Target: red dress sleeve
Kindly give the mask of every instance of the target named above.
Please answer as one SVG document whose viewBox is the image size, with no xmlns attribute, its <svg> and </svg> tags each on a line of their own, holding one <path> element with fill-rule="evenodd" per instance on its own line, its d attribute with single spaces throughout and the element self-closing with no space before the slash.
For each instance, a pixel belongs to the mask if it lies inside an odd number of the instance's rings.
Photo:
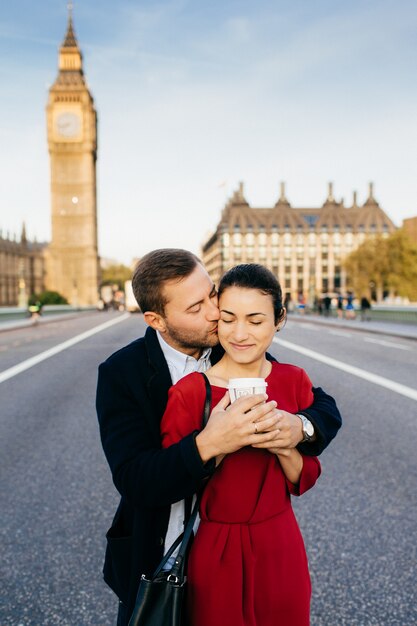
<svg viewBox="0 0 417 626">
<path fill-rule="evenodd" d="M 287 487 L 290 494 L 295 496 L 299 496 L 301 495 L 313 487 L 321 473 L 321 465 L 317 457 L 302 455 L 303 459 L 303 466 L 299 482 L 295 485 L 286 478 Z"/>
<path fill-rule="evenodd" d="M 196 430 L 201 430 L 205 395 L 205 385 L 203 377 L 198 373 L 192 373 L 182 379 L 169 389 L 167 406 L 161 421 L 161 428 L 162 447 L 166 448 L 179 441 L 186 436 Z"/>
<path fill-rule="evenodd" d="M 302 454 L 303 460 L 303 467 L 299 482 L 295 485 L 287 480 L 287 486 L 290 494 L 296 496 L 301 495 L 313 487 L 321 473 L 321 465 L 317 457 L 309 456 Z M 301 411 L 308 408 L 314 402 L 314 396 L 312 390 L 312 383 L 304 369 L 300 369 L 300 376 L 297 393 L 298 410 Z"/>
</svg>

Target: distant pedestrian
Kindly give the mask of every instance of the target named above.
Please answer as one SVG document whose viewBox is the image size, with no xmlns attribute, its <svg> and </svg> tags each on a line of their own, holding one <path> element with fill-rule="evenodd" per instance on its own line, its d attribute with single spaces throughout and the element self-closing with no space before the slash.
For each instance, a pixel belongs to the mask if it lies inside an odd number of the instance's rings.
<svg viewBox="0 0 417 626">
<path fill-rule="evenodd" d="M 324 312 L 325 317 L 329 317 L 330 313 L 331 303 L 331 299 L 329 295 L 327 293 L 326 296 L 323 298 Z"/>
<path fill-rule="evenodd" d="M 298 311 L 300 314 L 304 314 L 305 312 L 306 305 L 306 301 L 303 293 L 301 291 L 298 295 Z"/>
<path fill-rule="evenodd" d="M 356 315 L 353 302 L 354 296 L 352 292 L 348 292 L 347 296 L 346 315 L 346 319 L 355 319 Z"/>
<path fill-rule="evenodd" d="M 361 320 L 364 321 L 369 321 L 370 317 L 369 312 L 371 308 L 371 304 L 367 297 L 363 296 L 361 299 Z"/>
<path fill-rule="evenodd" d="M 338 294 L 337 301 L 337 314 L 338 318 L 343 318 L 344 307 L 343 304 L 343 296 L 340 294 Z"/>
</svg>

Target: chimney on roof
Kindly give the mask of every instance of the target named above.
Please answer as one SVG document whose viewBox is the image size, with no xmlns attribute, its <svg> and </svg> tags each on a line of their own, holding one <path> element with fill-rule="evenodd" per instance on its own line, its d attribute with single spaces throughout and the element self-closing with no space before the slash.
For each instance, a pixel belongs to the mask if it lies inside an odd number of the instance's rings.
<svg viewBox="0 0 417 626">
<path fill-rule="evenodd" d="M 334 202 L 335 200 L 333 194 L 333 184 L 334 183 L 330 182 L 328 184 L 328 193 L 327 202 Z"/>
<path fill-rule="evenodd" d="M 280 185 L 280 195 L 279 202 L 286 203 L 288 203 L 285 192 L 285 182 L 281 182 Z"/>
</svg>

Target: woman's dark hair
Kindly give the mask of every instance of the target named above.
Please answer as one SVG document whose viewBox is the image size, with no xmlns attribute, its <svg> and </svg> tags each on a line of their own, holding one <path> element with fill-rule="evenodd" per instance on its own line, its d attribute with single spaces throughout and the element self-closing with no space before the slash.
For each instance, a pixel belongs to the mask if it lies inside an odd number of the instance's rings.
<svg viewBox="0 0 417 626">
<path fill-rule="evenodd" d="M 240 264 L 227 271 L 221 278 L 218 291 L 219 298 L 226 289 L 230 287 L 238 287 L 250 289 L 256 289 L 267 295 L 271 295 L 274 309 L 274 318 L 276 324 L 284 320 L 286 312 L 283 306 L 282 297 L 282 290 L 279 282 L 273 273 L 265 267 L 259 264 Z"/>
<path fill-rule="evenodd" d="M 187 250 L 179 249 L 164 248 L 155 250 L 145 255 L 138 263 L 134 271 L 132 279 L 132 287 L 134 295 L 142 312 L 153 311 L 163 316 L 166 303 L 163 293 L 164 284 L 168 281 L 178 280 L 178 282 L 190 275 L 201 261 L 197 256 Z"/>
</svg>

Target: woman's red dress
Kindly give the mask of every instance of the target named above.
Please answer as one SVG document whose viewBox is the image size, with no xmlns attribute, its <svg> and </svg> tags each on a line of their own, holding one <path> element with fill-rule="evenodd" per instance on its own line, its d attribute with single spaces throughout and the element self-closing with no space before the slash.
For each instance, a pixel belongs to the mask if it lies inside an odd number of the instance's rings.
<svg viewBox="0 0 417 626">
<path fill-rule="evenodd" d="M 308 626 L 311 588 L 307 559 L 303 540 L 291 506 L 290 495 L 300 495 L 313 486 L 320 473 L 318 458 L 303 456 L 303 468 L 299 484 L 295 487 L 286 479 L 276 455 L 264 450 L 247 447 L 226 457 L 208 482 L 203 493 L 200 511 L 201 521 L 191 549 L 188 565 L 188 613 L 190 626 Z M 163 446 L 168 447 L 196 429 L 200 430 L 205 394 L 205 383 L 200 373 L 193 373 L 180 380 L 170 391 L 168 405 L 161 423 Z M 294 413 L 308 407 L 313 402 L 312 385 L 304 370 L 288 364 L 273 363 L 272 370 L 267 379 L 269 399 L 277 400 L 278 408 Z M 225 395 L 225 388 L 212 386 L 212 407 Z"/>
</svg>

